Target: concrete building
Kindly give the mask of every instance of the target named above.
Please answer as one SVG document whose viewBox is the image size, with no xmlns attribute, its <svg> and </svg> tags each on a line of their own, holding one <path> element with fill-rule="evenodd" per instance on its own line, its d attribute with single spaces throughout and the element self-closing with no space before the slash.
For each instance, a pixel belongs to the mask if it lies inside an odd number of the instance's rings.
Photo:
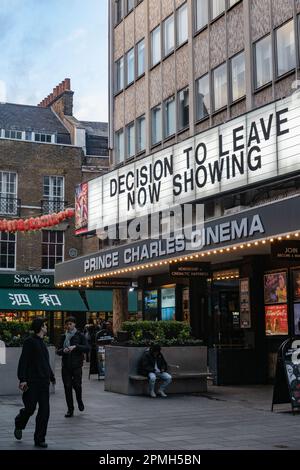
<svg viewBox="0 0 300 470">
<path fill-rule="evenodd" d="M 299 244 L 299 146 L 300 142 L 299 67 L 299 47 L 300 3 L 296 0 L 186 0 L 109 1 L 110 57 L 110 89 L 109 142 L 112 171 L 89 185 L 89 202 L 86 233 L 96 233 L 115 221 L 119 223 L 170 208 L 180 208 L 183 202 L 204 204 L 204 226 L 200 234 L 200 242 L 187 246 L 186 237 L 158 240 L 114 242 L 110 249 L 58 267 L 55 278 L 60 285 L 102 279 L 131 278 L 138 283 L 141 315 L 146 319 L 161 320 L 173 318 L 190 322 L 193 333 L 209 346 L 209 366 L 216 374 L 218 383 L 264 382 L 274 377 L 277 348 L 288 335 L 299 334 L 300 297 L 297 293 L 299 271 L 297 267 Z"/>
</svg>

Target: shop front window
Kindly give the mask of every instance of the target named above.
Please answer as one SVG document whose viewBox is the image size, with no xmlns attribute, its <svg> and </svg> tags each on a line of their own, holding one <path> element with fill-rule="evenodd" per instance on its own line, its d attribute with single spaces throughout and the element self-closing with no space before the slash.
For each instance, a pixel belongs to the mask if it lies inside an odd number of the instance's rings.
<svg viewBox="0 0 300 470">
<path fill-rule="evenodd" d="M 147 320 L 153 321 L 158 320 L 158 292 L 159 291 L 155 290 L 144 291 L 144 319 Z"/>
<path fill-rule="evenodd" d="M 175 320 L 175 288 L 162 288 L 161 291 L 161 318 L 163 321 L 170 320 Z"/>
</svg>

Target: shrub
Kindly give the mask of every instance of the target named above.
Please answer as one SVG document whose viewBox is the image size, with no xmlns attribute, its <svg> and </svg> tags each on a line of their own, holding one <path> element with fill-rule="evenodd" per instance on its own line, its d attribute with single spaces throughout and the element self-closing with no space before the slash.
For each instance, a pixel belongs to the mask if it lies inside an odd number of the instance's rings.
<svg viewBox="0 0 300 470">
<path fill-rule="evenodd" d="M 192 338 L 190 326 L 183 322 L 173 321 L 136 321 L 138 322 L 128 321 L 123 323 L 122 327 L 123 331 L 127 331 L 129 334 L 129 339 L 128 344 L 134 346 L 148 346 L 152 344 L 158 344 L 162 346 L 191 345 L 197 345 L 202 344 L 202 341 Z"/>
<path fill-rule="evenodd" d="M 30 335 L 31 331 L 30 332 L 31 322 L 24 322 L 13 321 L 9 322 L 0 322 L 0 339 L 4 342 L 7 347 L 21 346 L 26 338 Z"/>
</svg>

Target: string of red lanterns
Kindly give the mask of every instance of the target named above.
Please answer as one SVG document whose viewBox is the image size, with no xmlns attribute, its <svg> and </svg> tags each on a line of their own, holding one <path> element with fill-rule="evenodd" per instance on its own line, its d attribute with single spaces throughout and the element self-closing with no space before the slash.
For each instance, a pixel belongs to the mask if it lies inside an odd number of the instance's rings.
<svg viewBox="0 0 300 470">
<path fill-rule="evenodd" d="M 75 214 L 74 209 L 66 209 L 66 210 L 55 213 L 45 215 L 38 217 L 32 217 L 28 219 L 21 219 L 5 220 L 7 219 L 0 220 L 0 232 L 4 231 L 9 232 L 24 232 L 40 230 L 40 229 L 57 225 L 63 221 L 67 219 L 72 218 Z"/>
</svg>

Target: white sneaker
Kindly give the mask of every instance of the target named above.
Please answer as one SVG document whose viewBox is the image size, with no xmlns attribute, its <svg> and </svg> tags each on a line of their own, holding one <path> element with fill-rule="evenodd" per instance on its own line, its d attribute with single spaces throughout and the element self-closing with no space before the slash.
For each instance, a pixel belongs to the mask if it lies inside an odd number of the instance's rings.
<svg viewBox="0 0 300 470">
<path fill-rule="evenodd" d="M 153 391 L 150 392 L 150 397 L 155 398 L 156 398 L 157 394 L 156 396 L 156 393 Z"/>
<path fill-rule="evenodd" d="M 158 394 L 162 397 L 165 397 L 163 398 L 167 397 L 167 394 L 163 391 L 161 390 L 158 390 Z"/>
</svg>

